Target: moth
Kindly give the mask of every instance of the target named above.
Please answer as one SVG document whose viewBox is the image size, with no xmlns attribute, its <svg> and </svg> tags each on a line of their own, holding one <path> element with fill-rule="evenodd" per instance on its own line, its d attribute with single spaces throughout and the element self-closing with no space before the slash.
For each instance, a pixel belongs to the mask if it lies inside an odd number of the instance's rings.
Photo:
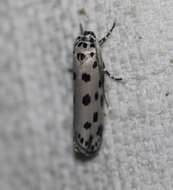
<svg viewBox="0 0 173 190">
<path fill-rule="evenodd" d="M 103 132 L 104 126 L 104 102 L 106 101 L 105 94 L 104 82 L 105 74 L 111 78 L 115 80 L 123 80 L 120 78 L 116 78 L 110 75 L 110 74 L 105 68 L 104 63 L 102 57 L 102 48 L 104 44 L 112 32 L 115 27 L 115 21 L 108 33 L 101 39 L 99 41 L 93 31 L 84 31 L 82 25 L 80 25 L 80 35 L 76 39 L 74 43 L 73 52 L 73 78 L 74 96 L 73 100 L 74 104 L 74 118 L 73 123 L 74 131 L 73 142 L 74 152 L 85 157 L 93 157 L 99 151 L 102 141 Z"/>
</svg>

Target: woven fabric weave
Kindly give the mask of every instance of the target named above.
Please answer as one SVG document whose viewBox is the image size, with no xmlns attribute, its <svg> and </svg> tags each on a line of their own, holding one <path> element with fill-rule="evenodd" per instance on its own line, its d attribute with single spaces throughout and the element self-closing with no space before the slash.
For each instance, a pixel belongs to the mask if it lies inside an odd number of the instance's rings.
<svg viewBox="0 0 173 190">
<path fill-rule="evenodd" d="M 139 0 L 95 0 L 74 0 L 38 0 L 0 0 L 0 190 L 35 190 L 39 189 L 54 190 L 91 190 L 95 189 L 104 190 L 138 190 L 173 189 L 173 132 L 172 128 L 173 116 L 173 22 L 173 0 Z M 82 162 L 74 158 L 72 150 L 73 99 L 72 78 L 68 70 L 72 65 L 72 56 L 73 42 L 79 31 L 79 24 L 83 23 L 86 29 L 94 31 L 100 39 L 112 25 L 115 19 L 118 23 L 112 35 L 103 48 L 103 57 L 106 66 L 110 73 L 123 79 L 124 83 L 116 83 L 106 78 L 106 91 L 109 103 L 109 109 L 105 110 L 106 116 L 103 145 L 98 156 L 87 162 Z"/>
</svg>

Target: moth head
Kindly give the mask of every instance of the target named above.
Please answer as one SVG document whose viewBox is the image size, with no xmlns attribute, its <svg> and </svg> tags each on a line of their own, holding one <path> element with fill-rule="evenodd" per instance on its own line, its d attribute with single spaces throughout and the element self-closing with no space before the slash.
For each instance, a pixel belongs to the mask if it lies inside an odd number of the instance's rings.
<svg viewBox="0 0 173 190">
<path fill-rule="evenodd" d="M 82 66 L 85 62 L 85 65 L 87 65 L 93 57 L 94 56 L 96 52 L 95 47 L 96 49 L 96 37 L 94 33 L 95 32 L 89 31 L 84 31 L 82 25 L 79 26 L 81 26 L 80 31 L 81 29 L 81 34 L 76 38 L 74 46 L 74 53 L 77 59 L 80 63 Z"/>
<path fill-rule="evenodd" d="M 96 38 L 95 34 L 91 31 L 84 31 L 81 35 L 76 38 L 75 45 L 73 46 L 80 48 L 82 48 L 86 50 L 88 49 L 95 48 L 97 41 L 96 43 Z"/>
<path fill-rule="evenodd" d="M 90 31 L 84 31 L 83 34 L 83 39 L 87 40 L 85 41 L 93 42 L 93 44 L 96 40 L 96 34 L 95 36 L 94 32 Z"/>
</svg>

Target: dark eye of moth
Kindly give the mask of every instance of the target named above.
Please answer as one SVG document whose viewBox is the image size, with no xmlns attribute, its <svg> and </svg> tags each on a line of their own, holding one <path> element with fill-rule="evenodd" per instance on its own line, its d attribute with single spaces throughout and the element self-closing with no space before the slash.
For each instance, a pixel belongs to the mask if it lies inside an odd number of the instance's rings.
<svg viewBox="0 0 173 190">
<path fill-rule="evenodd" d="M 85 54 L 81 53 L 78 53 L 77 56 L 78 61 L 81 61 L 85 58 Z"/>
</svg>

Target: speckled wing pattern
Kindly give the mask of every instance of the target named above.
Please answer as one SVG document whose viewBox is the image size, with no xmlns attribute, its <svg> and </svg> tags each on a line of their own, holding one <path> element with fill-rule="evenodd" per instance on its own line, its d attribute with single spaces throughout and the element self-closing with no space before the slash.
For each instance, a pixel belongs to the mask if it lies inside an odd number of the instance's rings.
<svg viewBox="0 0 173 190">
<path fill-rule="evenodd" d="M 102 59 L 101 48 L 111 34 L 116 25 L 115 21 L 112 26 L 105 36 L 99 40 L 96 38 L 95 34 L 91 31 L 84 31 L 81 24 L 80 27 L 81 35 L 76 38 L 74 45 L 73 53 L 74 89 L 74 152 L 86 157 L 93 157 L 97 153 L 100 148 L 102 142 L 102 138 L 104 122 L 104 100 L 106 100 L 105 96 L 104 85 L 104 75 L 107 74 L 112 80 L 119 81 L 123 79 L 111 76 L 109 72 L 104 68 L 104 64 Z"/>
<path fill-rule="evenodd" d="M 104 121 L 103 117 L 104 99 L 103 89 L 104 81 L 103 66 L 100 48 L 97 40 L 94 36 L 90 35 L 87 40 L 86 35 L 79 37 L 75 40 L 74 50 L 74 58 L 73 62 L 74 70 L 74 151 L 88 157 L 95 155 L 98 151 L 100 147 L 102 140 L 102 136 Z"/>
</svg>

